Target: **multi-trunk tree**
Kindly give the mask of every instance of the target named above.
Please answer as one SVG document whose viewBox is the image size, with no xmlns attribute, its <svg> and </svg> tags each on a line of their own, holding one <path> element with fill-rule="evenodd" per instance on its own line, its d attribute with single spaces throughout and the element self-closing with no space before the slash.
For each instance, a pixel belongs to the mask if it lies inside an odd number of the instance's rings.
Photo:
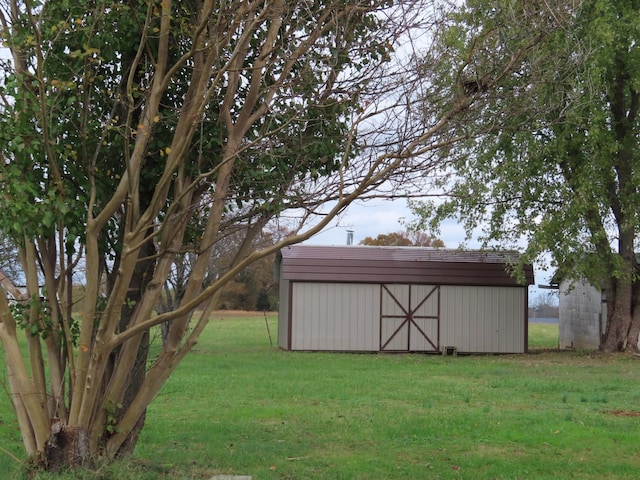
<svg viewBox="0 0 640 480">
<path fill-rule="evenodd" d="M 432 153 L 460 138 L 435 139 L 435 135 L 469 106 L 465 104 L 425 122 L 422 79 L 411 60 L 412 33 L 436 32 L 429 2 L 373 0 L 270 1 L 150 0 L 7 0 L 0 5 L 0 33 L 11 58 L 2 64 L 0 127 L 0 229 L 18 244 L 28 299 L 11 309 L 5 294 L 0 295 L 0 336 L 8 370 L 8 382 L 26 452 L 51 469 L 63 464 L 82 465 L 97 457 L 112 459 L 133 449 L 147 407 L 179 363 L 197 341 L 221 288 L 251 263 L 319 231 L 356 198 L 369 195 L 405 193 L 441 161 Z M 253 249 L 254 240 L 269 221 L 290 211 L 291 234 L 267 248 Z M 166 282 L 187 256 L 190 266 L 179 298 L 168 308 L 157 312 Z M 226 237 L 243 235 L 226 267 L 210 278 L 212 257 Z M 167 328 L 158 355 L 149 359 L 149 332 L 162 324 Z M 73 293 L 81 283 L 85 298 L 76 313 Z"/>
<path fill-rule="evenodd" d="M 448 73 L 432 79 L 442 88 L 459 85 L 450 95 L 472 99 L 473 105 L 449 135 L 457 135 L 470 129 L 489 132 L 448 151 L 449 176 L 434 181 L 447 197 L 443 203 L 413 204 L 423 223 L 455 215 L 464 220 L 469 231 L 482 227 L 487 244 L 517 245 L 524 240 L 527 246 L 523 261 L 531 261 L 550 251 L 558 277 L 586 281 L 606 292 L 608 318 L 602 349 L 609 351 L 638 351 L 640 328 L 640 282 L 637 249 L 640 226 L 640 80 L 640 2 L 595 0 L 550 2 L 502 1 L 498 2 L 470 1 L 450 19 L 435 54 L 448 66 Z M 496 58 L 512 58 L 512 68 L 496 76 Z M 522 42 L 537 39 L 525 55 L 520 56 Z"/>
</svg>

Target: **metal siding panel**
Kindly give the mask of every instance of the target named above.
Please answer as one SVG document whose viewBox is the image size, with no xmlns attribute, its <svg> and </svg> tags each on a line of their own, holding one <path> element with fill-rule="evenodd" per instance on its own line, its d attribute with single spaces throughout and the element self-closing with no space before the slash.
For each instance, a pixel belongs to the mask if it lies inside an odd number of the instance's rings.
<svg viewBox="0 0 640 480">
<path fill-rule="evenodd" d="M 326 350 L 325 339 L 328 327 L 323 314 L 326 314 L 325 310 L 327 306 L 327 297 L 328 297 L 326 288 L 318 289 L 313 287 L 309 284 L 305 284 L 308 297 L 313 298 L 313 305 L 311 314 L 313 319 L 311 334 L 307 340 L 309 349 L 316 350 Z"/>
<path fill-rule="evenodd" d="M 409 285 L 394 284 L 385 284 L 381 289 L 382 307 L 380 322 L 380 339 L 379 348 L 386 351 L 390 351 L 397 350 L 406 351 L 408 346 L 409 325 L 401 325 L 405 322 L 406 314 L 405 309 L 409 302 L 410 294 L 410 289 Z"/>
<path fill-rule="evenodd" d="M 497 318 L 494 322 L 497 331 L 496 334 L 498 341 L 496 351 L 502 353 L 511 353 L 524 352 L 524 336 L 525 322 L 523 305 L 526 299 L 526 293 L 524 288 L 503 288 L 494 288 L 494 297 L 492 305 L 487 306 L 489 311 L 493 310 Z"/>
<path fill-rule="evenodd" d="M 449 345 L 457 347 L 459 351 L 473 353 L 509 353 L 524 352 L 524 336 L 525 320 L 523 316 L 523 307 L 526 297 L 524 288 L 451 286 L 441 288 L 442 301 L 441 322 L 441 347 Z"/>
<path fill-rule="evenodd" d="M 324 343 L 323 339 L 326 334 L 326 326 L 322 321 L 322 314 L 326 305 L 327 294 L 326 289 L 317 289 L 308 284 L 304 284 L 305 289 L 305 293 L 304 297 L 309 300 L 310 310 L 306 313 L 311 321 L 309 335 L 305 336 L 305 349 L 317 350 L 324 349 Z"/>
<path fill-rule="evenodd" d="M 498 303 L 502 316 L 502 323 L 504 327 L 503 347 L 503 351 L 507 352 L 510 351 L 514 351 L 515 347 L 515 320 L 513 308 L 513 300 L 512 302 L 513 295 L 508 295 L 508 292 L 503 289 L 498 289 L 499 295 Z"/>
<path fill-rule="evenodd" d="M 351 298 L 347 297 L 344 301 L 348 308 L 349 313 L 345 324 L 348 328 L 348 336 L 349 342 L 346 348 L 351 351 L 369 351 L 377 349 L 377 325 L 375 321 L 378 315 L 379 301 L 379 289 L 378 285 L 364 285 L 360 284 L 354 286 L 356 290 Z"/>
<path fill-rule="evenodd" d="M 451 287 L 442 286 L 441 289 L 441 309 L 440 316 L 441 314 L 440 327 L 440 336 L 441 346 L 451 345 L 450 338 L 451 340 L 451 319 L 455 318 L 457 313 L 456 310 L 456 304 L 453 300 L 451 293 Z"/>
<path fill-rule="evenodd" d="M 502 293 L 500 289 L 492 289 L 492 301 L 487 307 L 492 320 L 491 325 L 494 329 L 494 335 L 497 340 L 496 352 L 506 352 L 508 348 L 509 329 L 509 315 L 505 303 L 506 299 L 499 294 Z"/>
<path fill-rule="evenodd" d="M 380 309 L 380 289 L 379 285 L 371 285 L 372 288 L 368 289 L 369 300 L 366 304 L 368 308 L 365 322 L 366 344 L 364 350 L 377 350 L 380 343 L 379 321 Z"/>
<path fill-rule="evenodd" d="M 504 352 L 508 351 L 508 347 L 510 332 L 508 317 L 509 316 L 505 304 L 506 299 L 500 294 L 503 293 L 500 289 L 492 289 L 491 294 L 491 301 L 486 308 L 489 316 L 487 324 L 490 325 L 494 330 L 494 335 L 497 340 L 496 352 Z"/>
<path fill-rule="evenodd" d="M 302 285 L 294 282 L 292 285 L 291 302 L 291 311 L 292 319 L 290 336 L 291 334 L 291 344 L 292 350 L 299 350 L 304 349 L 304 338 L 308 335 L 306 331 L 307 330 L 306 317 L 300 313 L 304 304 Z"/>
<path fill-rule="evenodd" d="M 466 288 L 461 288 L 459 291 L 459 295 L 461 296 L 460 301 L 462 308 L 462 323 L 455 333 L 461 336 L 459 344 L 454 342 L 454 346 L 456 346 L 464 351 L 469 351 L 470 347 L 469 338 L 470 338 L 471 318 L 472 312 L 471 308 L 472 303 L 477 313 L 478 305 L 477 300 L 473 294 L 473 290 Z"/>
<path fill-rule="evenodd" d="M 381 335 L 381 343 L 380 348 L 385 351 L 406 351 L 408 330 L 405 325 L 399 331 L 398 329 L 405 320 L 401 318 L 386 318 L 384 322 L 382 322 Z"/>
<path fill-rule="evenodd" d="M 412 285 L 412 305 L 414 322 L 419 326 L 423 333 L 422 333 L 414 326 L 412 327 L 410 351 L 434 351 L 433 345 L 424 337 L 423 332 L 435 345 L 439 347 L 438 328 L 439 304 L 439 291 L 437 287 L 433 285 Z"/>
<path fill-rule="evenodd" d="M 438 305 L 437 301 L 438 297 L 438 293 L 437 288 L 434 292 L 435 285 L 413 285 L 414 299 L 414 304 L 415 314 L 421 316 L 438 316 Z M 423 302 L 424 298 L 427 300 Z M 422 303 L 418 306 L 421 301 Z"/>
<path fill-rule="evenodd" d="M 469 304 L 471 314 L 469 318 L 469 327 L 468 347 L 470 351 L 477 351 L 478 337 L 484 333 L 483 327 L 486 323 L 488 315 L 487 316 L 486 307 L 490 302 L 490 298 L 486 297 L 486 292 L 482 291 L 480 288 L 468 287 L 474 302 Z"/>
<path fill-rule="evenodd" d="M 343 336 L 346 340 L 343 346 L 344 349 L 348 351 L 354 351 L 358 349 L 358 329 L 362 327 L 359 326 L 360 321 L 358 313 L 360 311 L 362 302 L 361 295 L 356 286 L 354 293 L 354 298 L 350 301 L 342 299 L 341 303 L 346 312 L 347 312 L 346 319 L 342 324 L 343 332 Z"/>
<path fill-rule="evenodd" d="M 298 350 L 368 351 L 378 350 L 377 335 L 369 330 L 377 327 L 376 321 L 379 302 L 378 285 L 353 284 L 307 283 L 297 282 L 294 285 L 292 317 L 295 345 L 291 349 Z"/>
<path fill-rule="evenodd" d="M 409 285 L 391 284 L 385 284 L 383 290 L 388 290 L 382 294 L 382 307 L 383 315 L 401 316 L 405 314 L 402 305 L 406 305 L 408 303 L 409 293 Z"/>
<path fill-rule="evenodd" d="M 349 301 L 345 303 L 349 306 L 348 322 L 346 322 L 349 329 L 348 334 L 349 341 L 347 347 L 349 351 L 355 351 L 364 350 L 367 324 L 367 314 L 366 303 L 369 299 L 367 291 L 363 286 L 359 286 L 356 296 L 355 301 Z M 375 305 L 370 305 L 369 310 L 375 309 Z"/>
<path fill-rule="evenodd" d="M 323 350 L 338 349 L 336 344 L 335 333 L 336 326 L 335 308 L 336 301 L 335 296 L 335 284 L 326 284 L 322 290 L 323 294 L 321 299 L 322 311 L 320 305 L 316 310 L 316 321 L 319 335 L 316 339 L 318 343 L 314 345 L 314 350 Z M 321 315 L 326 311 L 326 316 Z"/>
<path fill-rule="evenodd" d="M 303 349 L 313 349 L 318 348 L 317 342 L 319 334 L 318 323 L 315 317 L 318 312 L 318 308 L 321 301 L 320 296 L 323 292 L 319 291 L 315 292 L 310 292 L 308 284 L 296 284 L 300 290 L 299 294 L 301 302 L 300 307 L 304 309 L 298 317 L 303 319 L 302 324 L 304 325 L 302 341 L 301 345 Z"/>
<path fill-rule="evenodd" d="M 347 284 L 303 283 L 295 282 L 292 289 L 291 310 L 291 348 L 295 350 L 322 350 L 373 351 L 378 350 L 381 344 L 380 333 L 382 327 L 385 342 L 404 319 L 402 310 L 388 294 L 386 299 L 380 299 L 380 286 L 375 284 Z M 462 352 L 481 352 L 511 353 L 524 351 L 525 320 L 523 303 L 526 299 L 525 288 L 442 286 L 440 290 L 440 347 L 452 345 Z M 404 327 L 387 346 L 385 350 L 406 350 L 408 329 Z M 416 322 L 436 344 L 438 335 L 436 323 L 416 318 Z M 400 302 L 409 302 L 409 285 L 390 285 L 389 289 Z M 411 350 L 429 350 L 433 348 L 415 331 L 411 332 Z M 437 314 L 436 296 L 416 310 L 416 316 Z M 414 309 L 430 287 L 414 285 L 411 294 Z M 397 314 L 398 318 L 388 317 L 380 324 L 380 313 L 391 315 Z"/>
<path fill-rule="evenodd" d="M 486 289 L 486 287 L 479 287 L 475 290 L 482 293 L 485 300 L 480 309 L 482 313 L 481 318 L 478 318 L 478 329 L 481 333 L 482 337 L 490 347 L 492 352 L 504 352 L 504 316 L 501 312 L 499 301 L 499 297 L 497 289 Z M 482 352 L 487 350 L 484 341 L 474 345 L 473 352 Z"/>
<path fill-rule="evenodd" d="M 361 299 L 352 315 L 359 320 L 351 325 L 356 330 L 352 334 L 354 350 L 371 351 L 378 342 L 373 339 L 378 337 L 378 332 L 376 320 L 379 308 L 379 285 L 362 285 L 358 298 Z"/>
<path fill-rule="evenodd" d="M 315 322 L 313 316 L 317 310 L 315 303 L 318 297 L 305 298 L 308 295 L 307 284 L 301 283 L 294 283 L 294 294 L 296 301 L 296 308 L 295 315 L 292 322 L 295 327 L 291 327 L 295 333 L 297 328 L 300 328 L 300 332 L 296 332 L 299 342 L 299 349 L 311 349 L 310 340 L 318 333 L 313 331 Z"/>
<path fill-rule="evenodd" d="M 336 305 L 339 301 L 336 296 L 335 284 L 327 284 L 325 291 L 324 289 L 325 295 L 323 299 L 327 313 L 326 319 L 319 315 L 318 322 L 320 326 L 324 326 L 321 330 L 322 332 L 321 343 L 318 347 L 323 350 L 328 350 L 332 347 L 337 350 L 340 350 L 339 337 L 336 332 L 337 326 L 337 321 L 335 311 Z"/>
<path fill-rule="evenodd" d="M 512 298 L 513 304 L 513 315 L 515 320 L 514 325 L 514 346 L 517 347 L 516 353 L 525 353 L 527 350 L 527 345 L 528 341 L 527 336 L 528 320 L 527 316 L 528 296 L 528 288 L 523 288 L 512 289 L 514 293 Z"/>
<path fill-rule="evenodd" d="M 438 331 L 438 327 L 437 320 L 416 318 L 415 322 L 437 348 L 439 346 Z M 415 326 L 412 326 L 410 351 L 433 351 L 434 347 Z"/>
<path fill-rule="evenodd" d="M 322 290 L 324 294 L 322 298 L 323 310 L 327 312 L 326 317 L 321 315 L 319 310 L 317 321 L 319 329 L 320 335 L 316 349 L 323 350 L 328 350 L 332 349 L 340 350 L 337 344 L 336 331 L 335 333 L 336 327 L 335 306 L 338 300 L 335 297 L 335 284 L 328 284 Z"/>
<path fill-rule="evenodd" d="M 350 327 L 351 323 L 356 323 L 357 319 L 351 318 L 349 306 L 351 302 L 348 295 L 344 294 L 349 293 L 353 296 L 355 301 L 357 301 L 357 287 L 352 288 L 349 292 L 344 289 L 334 285 L 334 293 L 336 300 L 333 305 L 334 315 L 334 324 L 333 337 L 337 349 L 342 350 L 350 350 L 349 346 L 351 338 Z"/>
<path fill-rule="evenodd" d="M 510 347 L 512 352 L 525 352 L 525 337 L 524 333 L 525 327 L 524 308 L 523 310 L 522 305 L 526 300 L 525 289 L 512 289 L 505 292 L 506 299 L 505 304 L 508 308 L 508 315 L 513 319 L 510 328 L 511 335 L 510 340 Z"/>
<path fill-rule="evenodd" d="M 498 352 L 502 351 L 500 332 L 503 330 L 500 324 L 502 316 L 499 311 L 499 306 L 497 302 L 497 291 L 494 289 L 485 290 L 484 288 L 479 287 L 475 290 L 483 295 L 483 302 L 479 309 L 481 314 L 477 320 L 476 327 L 479 333 L 479 340 L 474 346 L 472 351 L 477 352 Z"/>
<path fill-rule="evenodd" d="M 336 350 L 344 350 L 347 342 L 344 333 L 344 327 L 351 323 L 348 315 L 347 304 L 344 303 L 344 289 L 340 289 L 334 284 L 331 289 L 330 293 L 334 300 L 330 307 L 332 317 L 328 323 L 332 326 L 326 340 L 328 344 L 334 343 L 333 344 Z M 355 294 L 355 288 L 348 290 L 353 290 Z M 326 300 L 330 301 L 331 297 Z"/>
</svg>

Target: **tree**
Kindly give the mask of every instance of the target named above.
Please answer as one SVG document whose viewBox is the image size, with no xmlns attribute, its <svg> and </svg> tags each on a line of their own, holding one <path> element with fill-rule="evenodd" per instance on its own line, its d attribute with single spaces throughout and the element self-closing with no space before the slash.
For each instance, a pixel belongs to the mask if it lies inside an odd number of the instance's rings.
<svg viewBox="0 0 640 480">
<path fill-rule="evenodd" d="M 235 278 L 220 290 L 218 308 L 225 309 L 258 310 L 270 310 L 269 306 L 265 307 L 266 303 L 277 305 L 276 298 L 269 298 L 268 292 L 274 290 L 273 269 L 275 258 L 275 253 L 256 261 L 237 274 Z M 176 309 L 182 300 L 192 267 L 197 256 L 191 251 L 178 256 L 164 286 L 164 292 L 156 309 L 160 313 L 165 313 Z M 209 285 L 222 275 L 231 267 L 237 251 L 245 240 L 242 229 L 233 233 L 228 232 L 225 238 L 219 240 L 214 247 L 209 266 L 203 280 L 203 288 Z M 250 252 L 270 247 L 283 238 L 280 231 L 269 225 L 254 238 L 249 248 Z M 259 295 L 263 297 L 260 308 L 256 306 Z M 163 334 L 167 328 L 170 324 L 163 324 Z"/>
<path fill-rule="evenodd" d="M 271 305 L 277 305 L 277 286 L 274 279 L 274 269 L 276 254 L 274 253 L 259 260 L 248 266 L 236 276 L 235 282 L 223 288 L 220 295 L 220 305 L 232 309 L 255 310 L 265 311 L 272 310 Z M 251 247 L 252 251 L 264 249 L 276 243 L 281 235 L 285 233 L 270 225 L 257 236 Z M 236 292 L 241 289 L 240 295 L 234 294 L 228 287 L 235 287 Z"/>
<path fill-rule="evenodd" d="M 529 303 L 529 318 L 559 318 L 558 290 L 554 290 L 555 291 L 540 292 L 530 298 Z"/>
<path fill-rule="evenodd" d="M 360 242 L 360 245 L 381 246 L 409 246 L 432 247 L 441 248 L 439 247 L 444 247 L 444 242 L 439 239 L 431 237 L 423 232 L 394 232 L 387 234 L 380 234 L 375 238 L 367 237 Z"/>
<path fill-rule="evenodd" d="M 441 162 L 434 152 L 459 140 L 454 137 L 435 141 L 435 135 L 469 107 L 464 103 L 432 121 L 424 121 L 424 83 L 409 55 L 412 32 L 435 31 L 429 3 L 411 2 L 321 0 L 316 2 L 210 0 L 31 1 L 7 0 L 0 7 L 0 32 L 12 59 L 2 65 L 0 141 L 0 228 L 18 244 L 29 297 L 19 315 L 10 309 L 5 295 L 0 295 L 0 335 L 7 362 L 9 385 L 26 452 L 50 469 L 84 464 L 97 457 L 109 460 L 131 451 L 144 422 L 145 409 L 196 342 L 223 287 L 250 264 L 318 232 L 358 197 L 409 194 L 409 188 Z M 296 222 L 289 237 L 252 251 L 254 240 L 271 219 L 288 214 Z M 229 235 L 242 235 L 225 269 L 211 274 L 212 258 Z M 182 275 L 182 289 L 159 315 L 155 312 L 171 275 Z M 148 359 L 150 331 L 163 323 L 168 329 L 158 355 Z M 79 315 L 72 315 L 72 289 L 77 278 L 83 279 L 86 296 Z M 26 334 L 27 348 L 23 357 L 19 341 L 21 331 Z M 192 317 L 195 307 L 203 307 L 200 317 Z"/>
<path fill-rule="evenodd" d="M 552 12 L 546 2 L 469 2 L 451 21 L 440 47 L 465 94 L 475 98 L 475 106 L 467 111 L 467 121 L 456 125 L 451 135 L 470 126 L 491 131 L 449 151 L 452 175 L 439 183 L 449 198 L 444 204 L 413 204 L 422 221 L 436 223 L 448 216 L 460 215 L 469 230 L 484 225 L 484 242 L 515 245 L 524 238 L 529 243 L 522 261 L 530 261 L 549 251 L 560 276 L 605 286 L 608 316 L 603 349 L 609 351 L 638 351 L 640 328 L 640 272 L 635 251 L 639 227 L 640 145 L 638 110 L 640 106 L 640 51 L 635 47 L 640 34 L 639 1 L 591 1 L 558 3 Z M 522 57 L 513 56 L 520 38 L 527 32 L 539 32 L 541 40 Z M 512 56 L 514 68 L 499 78 L 492 73 L 496 52 Z M 561 21 L 565 27 L 549 34 L 549 25 Z"/>
</svg>

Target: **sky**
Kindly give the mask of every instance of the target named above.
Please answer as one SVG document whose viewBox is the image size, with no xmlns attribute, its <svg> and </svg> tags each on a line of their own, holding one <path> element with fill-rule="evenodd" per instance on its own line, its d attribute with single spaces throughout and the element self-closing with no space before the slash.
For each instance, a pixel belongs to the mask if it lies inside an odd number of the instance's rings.
<svg viewBox="0 0 640 480">
<path fill-rule="evenodd" d="M 341 217 L 320 233 L 313 237 L 305 243 L 317 245 L 345 245 L 347 241 L 347 234 L 349 230 L 353 231 L 353 244 L 356 245 L 366 237 L 376 237 L 380 234 L 385 234 L 406 230 L 406 224 L 412 221 L 414 217 L 407 206 L 407 201 L 403 199 L 395 200 L 385 200 L 380 199 L 364 202 L 357 202 L 351 205 Z M 443 225 L 441 234 L 437 236 L 443 240 L 447 248 L 458 248 L 465 236 L 464 230 L 455 221 L 448 221 Z M 477 243 L 469 248 L 477 247 Z"/>
</svg>

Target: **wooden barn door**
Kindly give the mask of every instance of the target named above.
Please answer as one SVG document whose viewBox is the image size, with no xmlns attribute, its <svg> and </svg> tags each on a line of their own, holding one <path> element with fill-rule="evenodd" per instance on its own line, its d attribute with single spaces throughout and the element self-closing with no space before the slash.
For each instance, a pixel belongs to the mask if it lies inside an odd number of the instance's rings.
<svg viewBox="0 0 640 480">
<path fill-rule="evenodd" d="M 418 285 L 381 284 L 380 346 L 380 351 L 402 351 L 439 352 L 440 296 L 440 286 Z"/>
</svg>

